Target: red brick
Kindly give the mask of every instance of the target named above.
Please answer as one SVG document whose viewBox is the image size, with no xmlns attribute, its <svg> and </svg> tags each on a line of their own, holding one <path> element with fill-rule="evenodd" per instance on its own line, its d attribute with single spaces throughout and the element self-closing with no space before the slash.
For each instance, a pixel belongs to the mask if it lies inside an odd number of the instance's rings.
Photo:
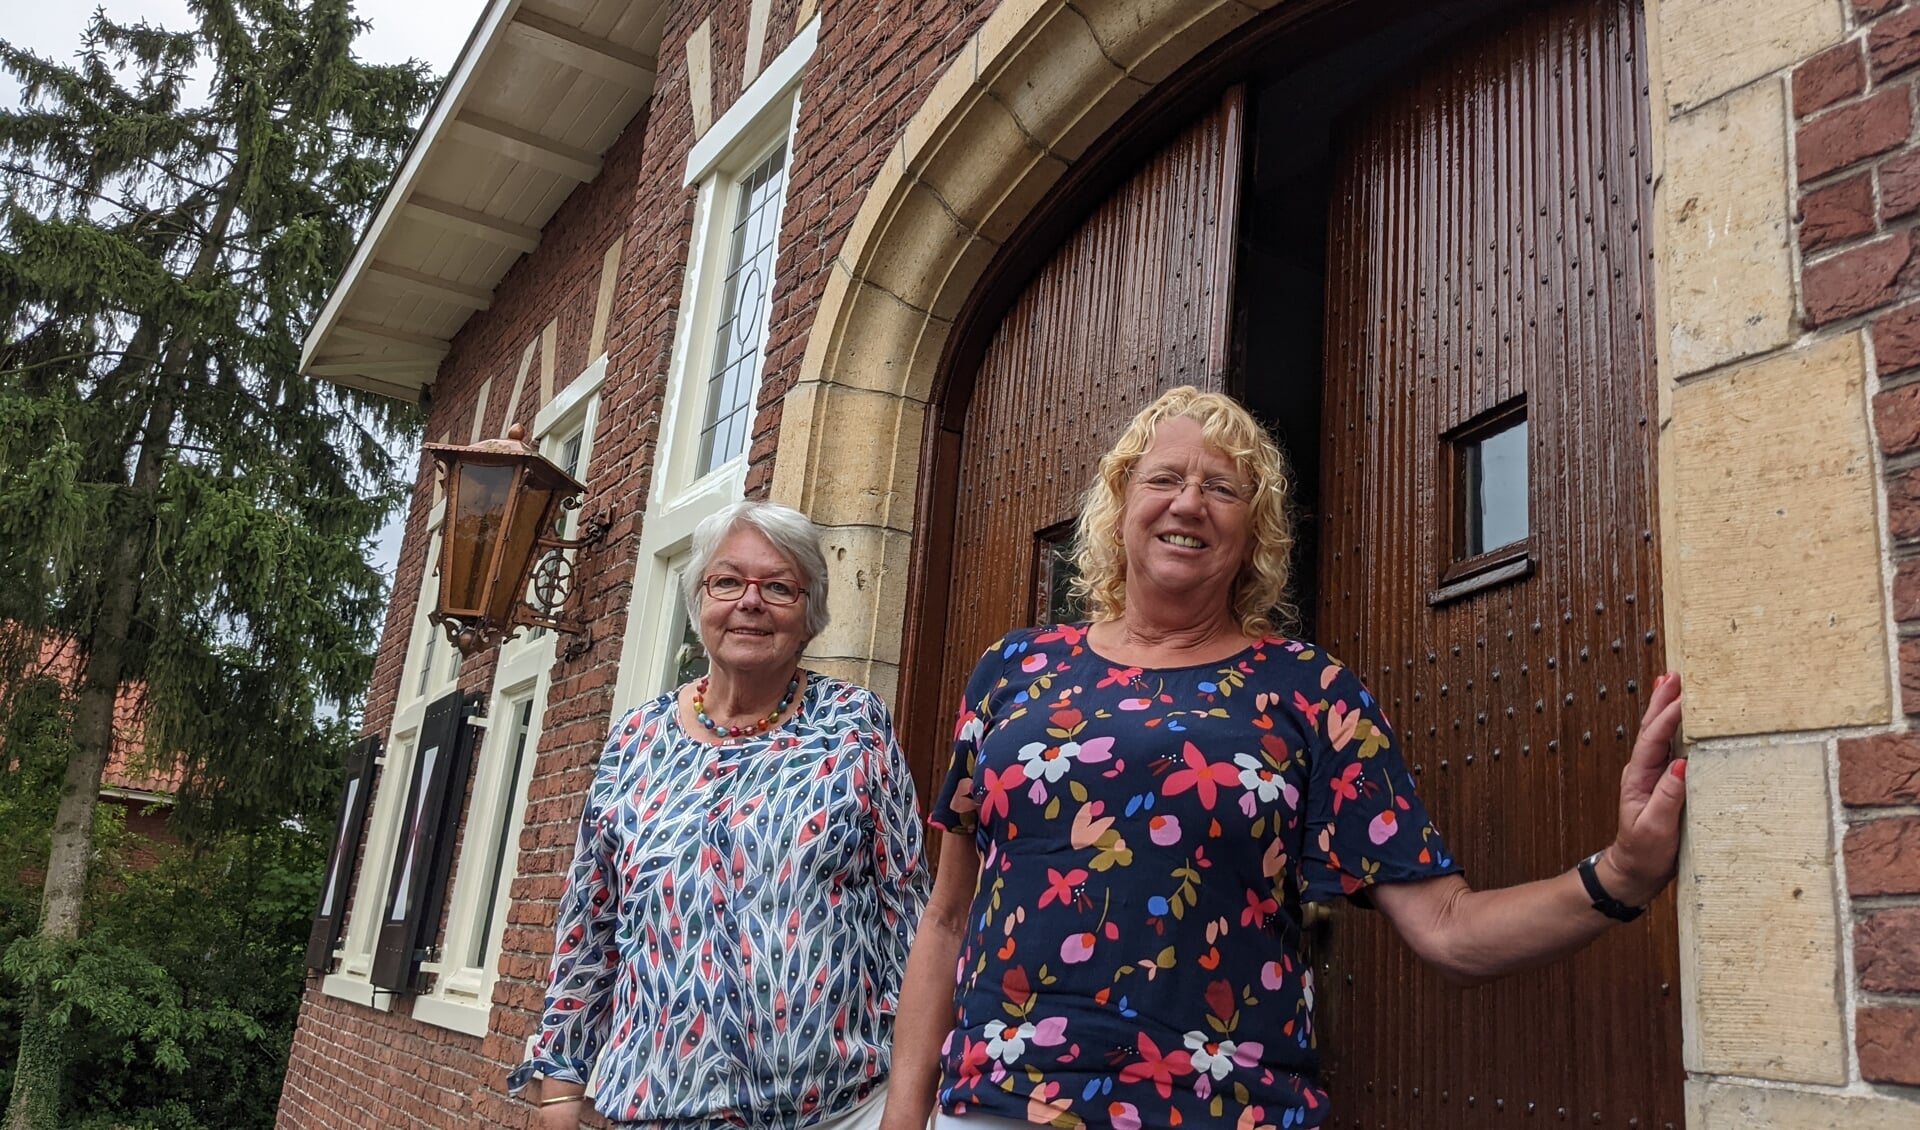
<svg viewBox="0 0 1920 1130">
<path fill-rule="evenodd" d="M 1874 400 L 1875 424 L 1882 450 L 1889 455 L 1902 454 L 1920 446 L 1920 385 L 1907 385 L 1877 395 Z"/>
<path fill-rule="evenodd" d="M 1920 620 L 1920 560 L 1908 559 L 1899 564 L 1893 584 L 1893 613 L 1896 621 L 1904 622 Z"/>
<path fill-rule="evenodd" d="M 1907 714 L 1920 714 L 1920 638 L 1901 640 L 1898 651 L 1902 698 Z"/>
<path fill-rule="evenodd" d="M 1890 156 L 1877 170 L 1881 192 L 1880 214 L 1883 221 L 1896 220 L 1920 211 L 1920 150 Z"/>
<path fill-rule="evenodd" d="M 1844 843 L 1848 893 L 1855 898 L 1880 896 L 1920 894 L 1920 817 L 1898 816 L 1849 827 Z"/>
<path fill-rule="evenodd" d="M 1903 0 L 1852 0 L 1852 6 L 1857 20 L 1864 22 L 1880 15 L 1898 6 Z"/>
<path fill-rule="evenodd" d="M 1888 1005 L 1861 1007 L 1856 1013 L 1856 1043 L 1862 1077 L 1869 1082 L 1915 1086 L 1920 1084 L 1920 1007 Z"/>
<path fill-rule="evenodd" d="M 1810 253 L 1871 234 L 1876 227 L 1871 173 L 1863 173 L 1809 192 L 1803 197 L 1800 210 L 1801 246 Z"/>
<path fill-rule="evenodd" d="M 1812 181 L 1868 158 L 1900 147 L 1911 134 L 1911 97 L 1908 88 L 1901 86 L 1886 89 L 1859 103 L 1837 109 L 1801 126 L 1798 132 L 1798 171 L 1801 182 Z"/>
<path fill-rule="evenodd" d="M 1810 328 L 1858 315 L 1896 302 L 1916 291 L 1915 280 L 1911 277 L 1912 245 L 1910 234 L 1902 232 L 1845 251 L 1807 267 L 1803 275 L 1806 322 Z"/>
<path fill-rule="evenodd" d="M 1871 992 L 1896 993 L 1920 992 L 1920 908 L 1905 907 L 1868 915 L 1859 921 L 1855 929 L 1855 953 L 1860 987 Z"/>
<path fill-rule="evenodd" d="M 1793 73 L 1793 106 L 1796 117 L 1804 117 L 1864 92 L 1866 71 L 1860 43 L 1856 41 L 1849 41 L 1828 50 L 1800 65 Z"/>
<path fill-rule="evenodd" d="M 1883 377 L 1920 366 L 1920 303 L 1894 310 L 1873 322 L 1872 330 L 1878 371 Z"/>
<path fill-rule="evenodd" d="M 1920 803 L 1920 732 L 1886 734 L 1863 738 L 1841 740 L 1839 744 L 1839 786 L 1842 802 L 1850 806 L 1867 806 Z"/>
<path fill-rule="evenodd" d="M 1877 82 L 1920 65 L 1920 10 L 1909 10 L 1876 23 L 1869 33 L 1867 43 L 1873 74 Z"/>
</svg>

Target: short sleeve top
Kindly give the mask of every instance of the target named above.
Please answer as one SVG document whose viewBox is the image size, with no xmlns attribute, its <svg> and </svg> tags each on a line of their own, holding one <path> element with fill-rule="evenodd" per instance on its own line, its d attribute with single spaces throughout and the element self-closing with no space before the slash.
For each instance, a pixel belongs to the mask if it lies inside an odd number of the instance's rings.
<svg viewBox="0 0 1920 1130">
<path fill-rule="evenodd" d="M 982 871 L 958 962 L 957 1023 L 943 1054 L 942 1105 L 955 1114 L 973 1110 L 1016 1119 L 1132 1130 L 1144 1125 L 1317 1126 L 1327 1111 L 1313 1050 L 1312 975 L 1299 956 L 1298 904 L 1458 871 L 1416 794 L 1392 731 L 1374 698 L 1352 672 L 1312 643 L 1270 637 L 1219 663 L 1149 670 L 1110 662 L 1089 648 L 1085 624 L 1014 631 L 986 653 L 971 676 L 957 724 L 952 764 L 930 819 L 937 828 L 976 834 Z"/>
<path fill-rule="evenodd" d="M 794 1130 L 846 1110 L 869 1094 L 888 1074 L 894 1013 L 908 949 L 928 895 L 915 791 L 884 703 L 860 686 L 814 674 L 793 719 L 769 733 L 723 745 L 702 744 L 681 729 L 674 695 L 664 695 L 622 717 L 606 744 L 582 817 L 578 845 L 558 914 L 551 982 L 539 1028 L 509 1084 L 516 1090 L 536 1075 L 580 1083 L 598 1065 L 597 1109 L 612 1121 L 704 1129 Z"/>
</svg>

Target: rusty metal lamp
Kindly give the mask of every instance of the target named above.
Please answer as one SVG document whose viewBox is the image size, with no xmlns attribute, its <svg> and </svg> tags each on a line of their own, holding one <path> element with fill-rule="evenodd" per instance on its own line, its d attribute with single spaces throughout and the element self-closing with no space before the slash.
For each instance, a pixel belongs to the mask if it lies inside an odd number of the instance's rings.
<svg viewBox="0 0 1920 1130">
<path fill-rule="evenodd" d="M 559 537 L 564 512 L 579 508 L 585 487 L 526 442 L 524 426 L 514 425 L 503 439 L 486 440 L 469 446 L 426 444 L 423 449 L 434 459 L 444 487 L 447 508 L 438 567 L 440 581 L 438 598 L 429 618 L 465 656 L 517 637 L 519 626 L 541 627 L 575 635 L 566 651 L 571 659 L 587 645 L 571 552 L 602 542 L 611 521 L 604 512 L 585 522 L 577 539 Z"/>
</svg>

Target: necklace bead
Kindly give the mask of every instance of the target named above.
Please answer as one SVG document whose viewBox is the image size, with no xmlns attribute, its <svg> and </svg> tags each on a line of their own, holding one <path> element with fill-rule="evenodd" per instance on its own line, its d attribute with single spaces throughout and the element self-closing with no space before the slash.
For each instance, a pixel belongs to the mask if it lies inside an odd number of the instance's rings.
<svg viewBox="0 0 1920 1130">
<path fill-rule="evenodd" d="M 706 711 L 704 700 L 710 684 L 710 676 L 703 676 L 695 686 L 692 706 L 698 721 L 710 731 L 723 738 L 746 737 L 767 731 L 792 704 L 800 685 L 800 674 L 797 669 L 787 685 L 785 694 L 777 706 L 764 718 L 751 723 L 730 727 L 717 724 Z"/>
</svg>

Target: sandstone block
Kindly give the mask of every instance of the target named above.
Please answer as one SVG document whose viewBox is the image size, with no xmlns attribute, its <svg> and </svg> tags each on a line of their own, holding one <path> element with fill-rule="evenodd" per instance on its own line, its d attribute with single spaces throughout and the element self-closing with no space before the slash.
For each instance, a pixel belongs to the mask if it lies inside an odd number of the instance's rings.
<svg viewBox="0 0 1920 1130">
<path fill-rule="evenodd" d="M 1842 9 L 1828 0 L 1772 0 L 1760 5 L 1747 0 L 1663 0 L 1658 9 L 1666 100 L 1670 112 L 1682 111 L 1708 102 L 1838 44 L 1845 32 Z"/>
<path fill-rule="evenodd" d="M 1687 1130 L 1908 1130 L 1920 1116 L 1920 1104 L 1895 1097 L 1795 1090 L 1789 1088 L 1744 1086 L 1728 1083 L 1692 1081 L 1687 1084 Z"/>
<path fill-rule="evenodd" d="M 1681 919 L 1682 986 L 1692 1018 L 1685 1039 L 1688 1071 L 1837 1085 L 1847 1081 L 1846 1039 L 1824 744 L 1693 750 L 1688 777 L 1688 848 L 1682 868 Z"/>
<path fill-rule="evenodd" d="M 1667 288 L 1671 354 L 1678 377 L 1782 346 L 1792 337 L 1794 305 L 1785 185 L 1789 178 L 1786 156 L 1784 93 L 1778 84 L 1758 84 L 1670 122 L 1666 134 L 1667 163 L 1662 189 L 1667 255 L 1661 274 Z"/>
<path fill-rule="evenodd" d="M 1688 677 L 1687 734 L 1692 738 L 1882 723 L 1891 719 L 1874 460 L 1866 422 L 1863 349 L 1855 334 L 1674 389 L 1670 437 L 1673 528 L 1667 537 L 1675 552 L 1683 669 Z M 1836 657 L 1822 673 L 1822 694 L 1808 694 L 1804 655 Z"/>
</svg>

